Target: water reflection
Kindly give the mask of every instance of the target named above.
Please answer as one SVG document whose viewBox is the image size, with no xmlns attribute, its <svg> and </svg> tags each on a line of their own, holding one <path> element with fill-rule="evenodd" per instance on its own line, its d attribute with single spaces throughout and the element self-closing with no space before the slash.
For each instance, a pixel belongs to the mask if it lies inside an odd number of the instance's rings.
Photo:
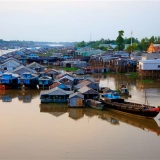
<svg viewBox="0 0 160 160">
<path fill-rule="evenodd" d="M 69 113 L 69 117 L 75 120 L 78 120 L 83 117 L 85 112 L 84 113 L 85 109 L 79 108 L 74 109 L 76 108 L 69 108 L 68 111 Z"/>
<path fill-rule="evenodd" d="M 89 108 L 68 108 L 68 106 L 64 104 L 58 105 L 60 104 L 40 104 L 40 112 L 45 112 L 53 115 L 57 117 L 61 116 L 65 113 L 68 113 L 68 117 L 74 120 L 79 120 L 85 116 L 90 117 L 96 116 L 100 119 L 104 121 L 108 122 L 113 125 L 120 125 L 121 122 L 128 124 L 141 129 L 144 130 L 155 132 L 158 135 L 160 135 L 160 128 L 157 123 L 154 119 L 144 119 L 138 118 L 133 116 L 125 115 L 122 113 L 118 113 L 114 111 L 110 110 L 106 110 L 102 111 Z"/>
<path fill-rule="evenodd" d="M 35 97 L 39 97 L 40 90 L 0 90 L 0 100 L 2 100 L 2 102 L 11 102 L 12 100 L 13 99 L 18 98 L 18 100 L 23 102 L 24 103 L 30 103 L 32 99 L 37 98 Z"/>
</svg>

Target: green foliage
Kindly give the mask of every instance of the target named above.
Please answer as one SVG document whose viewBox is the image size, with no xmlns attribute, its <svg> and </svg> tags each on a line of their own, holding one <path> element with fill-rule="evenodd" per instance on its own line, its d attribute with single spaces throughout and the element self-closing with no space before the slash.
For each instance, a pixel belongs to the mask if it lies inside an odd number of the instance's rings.
<svg viewBox="0 0 160 160">
<path fill-rule="evenodd" d="M 126 49 L 126 52 L 130 53 L 135 51 L 137 48 L 137 44 L 136 43 L 132 43 L 132 46 L 128 46 Z"/>
<path fill-rule="evenodd" d="M 85 47 L 86 45 L 87 44 L 83 41 L 78 43 L 77 42 L 77 47 Z"/>
<path fill-rule="evenodd" d="M 66 67 L 62 69 L 68 72 L 76 72 L 74 71 L 78 70 L 78 68 L 70 68 Z"/>
<path fill-rule="evenodd" d="M 103 46 L 99 47 L 99 49 L 101 49 L 103 51 L 107 51 L 107 48 Z"/>
<path fill-rule="evenodd" d="M 141 42 L 142 47 L 143 51 L 147 51 L 148 48 L 150 44 L 149 39 L 146 37 L 142 39 Z"/>
<path fill-rule="evenodd" d="M 153 83 L 153 80 L 149 79 L 143 79 L 145 80 L 141 80 L 141 82 L 146 84 Z"/>
<path fill-rule="evenodd" d="M 138 78 L 138 73 L 136 72 L 131 72 L 129 78 Z"/>
<path fill-rule="evenodd" d="M 120 51 L 124 49 L 124 41 L 123 36 L 124 32 L 125 31 L 121 30 L 118 32 L 119 34 L 116 40 L 119 52 Z"/>
</svg>

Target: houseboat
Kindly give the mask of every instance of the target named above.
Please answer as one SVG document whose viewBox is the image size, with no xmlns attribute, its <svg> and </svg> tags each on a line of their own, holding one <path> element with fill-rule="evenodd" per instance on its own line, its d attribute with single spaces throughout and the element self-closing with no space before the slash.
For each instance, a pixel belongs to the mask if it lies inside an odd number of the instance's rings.
<svg viewBox="0 0 160 160">
<path fill-rule="evenodd" d="M 3 73 L 1 78 L 0 79 L 0 89 L 4 90 L 7 89 L 14 88 L 18 88 L 19 84 L 20 84 L 19 75 L 17 74 L 7 73 Z"/>
<path fill-rule="evenodd" d="M 69 95 L 73 93 L 73 91 L 66 91 L 57 87 L 46 91 L 41 91 L 40 93 L 40 97 L 41 103 L 48 103 L 52 102 L 59 103 L 67 103 L 68 101 Z"/>
<path fill-rule="evenodd" d="M 26 87 L 32 88 L 36 88 L 38 84 L 38 75 L 37 74 L 33 74 L 29 72 L 26 72 L 22 74 L 22 78 L 19 80 L 21 80 L 21 84 L 22 84 Z"/>
<path fill-rule="evenodd" d="M 69 96 L 69 107 L 84 107 L 85 106 L 84 101 L 84 95 L 79 92 L 76 92 L 72 94 Z"/>
<path fill-rule="evenodd" d="M 134 103 L 132 102 L 127 102 L 123 100 L 125 99 L 120 98 L 119 94 L 118 93 L 114 93 L 110 92 L 112 93 L 100 94 L 100 100 L 105 104 L 104 106 L 111 109 L 122 112 L 126 114 L 130 114 L 132 115 L 139 116 L 143 117 L 150 118 L 156 117 L 159 113 L 160 112 L 160 108 L 158 107 L 157 109 L 155 106 L 151 106 L 143 104 Z"/>
<path fill-rule="evenodd" d="M 52 79 L 52 77 L 47 76 L 43 76 L 39 78 L 38 79 L 38 84 L 39 86 L 45 88 L 43 87 L 48 87 L 53 84 Z"/>
</svg>

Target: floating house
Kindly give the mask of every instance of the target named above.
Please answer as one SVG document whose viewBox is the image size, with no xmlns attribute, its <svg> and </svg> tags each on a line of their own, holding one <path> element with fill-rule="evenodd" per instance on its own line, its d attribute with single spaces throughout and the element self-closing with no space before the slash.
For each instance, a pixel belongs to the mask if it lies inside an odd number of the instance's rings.
<svg viewBox="0 0 160 160">
<path fill-rule="evenodd" d="M 66 91 L 71 91 L 72 90 L 72 86 L 71 85 L 67 85 L 63 84 L 58 81 L 54 82 L 50 87 L 50 89 L 55 88 L 57 87 Z"/>
<path fill-rule="evenodd" d="M 68 102 L 69 95 L 73 93 L 73 91 L 66 91 L 57 87 L 46 91 L 41 91 L 40 94 L 41 103 L 47 103 L 51 102 L 62 103 Z"/>
<path fill-rule="evenodd" d="M 139 61 L 138 68 L 138 72 L 139 76 L 144 77 L 148 77 L 157 78 L 155 77 L 159 78 L 160 72 L 160 59 L 155 59 L 153 60 L 145 60 Z"/>
<path fill-rule="evenodd" d="M 40 76 L 47 76 L 52 77 L 53 80 L 59 73 L 57 70 L 51 69 L 46 69 L 48 70 L 44 70 L 43 72 L 40 72 Z"/>
<path fill-rule="evenodd" d="M 74 78 L 70 76 L 67 75 L 59 79 L 59 82 L 63 83 L 61 84 L 69 85 L 73 86 L 74 82 Z"/>
<path fill-rule="evenodd" d="M 94 99 L 99 96 L 99 93 L 93 89 L 90 88 L 86 86 L 83 87 L 77 91 L 84 95 L 84 99 Z"/>
<path fill-rule="evenodd" d="M 84 95 L 79 92 L 78 92 L 71 94 L 69 97 L 69 106 L 72 107 L 84 107 Z"/>
<path fill-rule="evenodd" d="M 86 86 L 93 89 L 97 91 L 99 90 L 99 83 L 97 83 L 87 80 L 82 81 L 81 83 L 79 83 L 75 86 L 74 87 L 75 90 L 77 90 L 85 86 Z"/>
<path fill-rule="evenodd" d="M 30 73 L 31 72 L 26 72 L 22 74 L 22 78 L 20 79 L 22 84 L 28 87 L 36 87 L 38 84 L 38 75 Z"/>
<path fill-rule="evenodd" d="M 76 75 L 84 75 L 85 74 L 84 69 L 80 69 L 76 70 Z"/>
<path fill-rule="evenodd" d="M 44 69 L 45 67 L 35 62 L 32 63 L 26 66 L 29 68 L 37 71 L 37 72 L 41 72 L 45 70 Z"/>
<path fill-rule="evenodd" d="M 7 87 L 12 88 L 12 87 L 16 87 L 20 84 L 19 75 L 18 74 L 6 73 L 8 72 L 4 73 L 3 73 L 1 78 L 0 79 L 1 85 L 5 85 L 5 89 L 7 89 Z"/>
<path fill-rule="evenodd" d="M 67 73 L 62 73 L 58 75 L 57 74 L 56 78 L 59 79 L 65 76 L 69 76 L 73 78 L 76 78 L 72 75 Z"/>
<path fill-rule="evenodd" d="M 33 74 L 37 74 L 37 71 L 36 71 L 25 66 L 22 65 L 12 71 L 11 72 L 11 73 L 18 74 L 22 76 L 23 73 L 28 72 Z"/>
<path fill-rule="evenodd" d="M 22 64 L 14 60 L 9 60 L 0 65 L 0 68 L 6 71 L 11 71 L 15 69 L 21 65 Z"/>
<path fill-rule="evenodd" d="M 43 87 L 52 85 L 53 81 L 52 83 L 52 77 L 47 76 L 43 76 L 39 78 L 38 77 L 38 82 L 39 86 L 42 86 Z"/>
</svg>

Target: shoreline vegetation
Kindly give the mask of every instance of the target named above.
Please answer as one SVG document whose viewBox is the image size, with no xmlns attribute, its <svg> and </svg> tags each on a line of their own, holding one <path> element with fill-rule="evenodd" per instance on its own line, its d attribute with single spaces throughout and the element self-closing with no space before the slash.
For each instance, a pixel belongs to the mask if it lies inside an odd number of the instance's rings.
<svg viewBox="0 0 160 160">
<path fill-rule="evenodd" d="M 118 73 L 112 72 L 105 72 L 107 73 L 103 73 L 103 75 L 111 75 L 115 74 L 120 75 L 125 75 L 132 79 L 136 79 L 140 80 L 140 82 L 145 84 L 149 84 L 153 83 L 154 80 L 150 79 L 140 79 L 140 77 L 139 77 L 137 72 L 124 73 L 116 72 Z M 57 66 L 58 67 L 49 66 L 49 68 L 57 69 L 66 71 L 67 72 L 74 72 L 75 73 L 79 68 L 70 67 L 72 68 L 65 67 L 61 67 Z M 102 73 L 98 73 L 96 74 L 100 74 Z M 126 75 L 127 74 L 129 75 Z"/>
</svg>

